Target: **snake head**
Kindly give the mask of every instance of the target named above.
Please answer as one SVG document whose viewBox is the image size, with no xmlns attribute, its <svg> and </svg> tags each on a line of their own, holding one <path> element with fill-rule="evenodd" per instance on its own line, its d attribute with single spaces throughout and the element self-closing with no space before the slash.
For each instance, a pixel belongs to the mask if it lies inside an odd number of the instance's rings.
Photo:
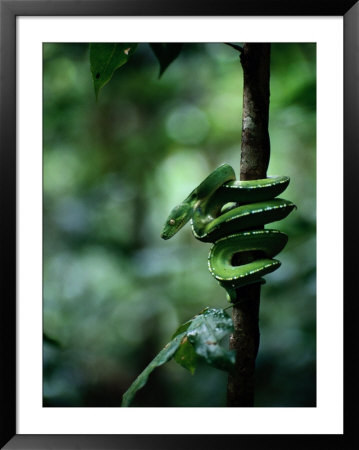
<svg viewBox="0 0 359 450">
<path fill-rule="evenodd" d="M 166 221 L 162 232 L 161 237 L 166 240 L 171 238 L 175 234 L 192 218 L 193 213 L 193 209 L 188 203 L 182 203 L 173 208 Z"/>
</svg>

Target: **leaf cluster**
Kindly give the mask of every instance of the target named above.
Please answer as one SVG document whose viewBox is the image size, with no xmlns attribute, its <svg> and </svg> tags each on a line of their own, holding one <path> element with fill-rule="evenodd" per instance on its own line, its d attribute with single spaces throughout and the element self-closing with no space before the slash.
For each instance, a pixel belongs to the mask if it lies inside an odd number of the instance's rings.
<svg viewBox="0 0 359 450">
<path fill-rule="evenodd" d="M 137 391 L 143 387 L 147 382 L 149 376 L 153 370 L 174 358 L 177 363 L 188 370 L 193 374 L 195 371 L 198 359 L 202 359 L 212 367 L 229 372 L 233 369 L 235 361 L 235 353 L 231 350 L 227 350 L 221 345 L 223 341 L 233 330 L 233 321 L 223 309 L 206 308 L 200 313 L 179 327 L 172 337 L 171 341 L 166 345 L 135 380 L 123 396 L 122 407 L 129 407 Z"/>
</svg>

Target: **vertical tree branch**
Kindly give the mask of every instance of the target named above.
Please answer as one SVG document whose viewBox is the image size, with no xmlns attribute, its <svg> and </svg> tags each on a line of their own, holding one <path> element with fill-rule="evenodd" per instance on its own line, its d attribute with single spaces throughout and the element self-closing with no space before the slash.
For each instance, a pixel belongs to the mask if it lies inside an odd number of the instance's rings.
<svg viewBox="0 0 359 450">
<path fill-rule="evenodd" d="M 269 108 L 270 44 L 252 44 L 246 43 L 243 47 L 240 57 L 244 75 L 242 133 L 240 179 L 247 180 L 266 178 L 270 154 L 270 142 L 268 130 Z M 259 343 L 259 327 L 258 323 L 260 299 L 260 284 L 256 283 L 237 289 L 236 294 L 236 299 L 233 309 L 234 332 L 230 340 L 230 348 L 236 350 L 236 362 L 234 372 L 229 375 L 227 393 L 227 406 L 238 407 L 249 407 L 254 405 L 254 380 L 255 364 Z M 233 263 L 239 265 L 255 260 L 255 255 L 249 253 L 238 255 Z"/>
</svg>

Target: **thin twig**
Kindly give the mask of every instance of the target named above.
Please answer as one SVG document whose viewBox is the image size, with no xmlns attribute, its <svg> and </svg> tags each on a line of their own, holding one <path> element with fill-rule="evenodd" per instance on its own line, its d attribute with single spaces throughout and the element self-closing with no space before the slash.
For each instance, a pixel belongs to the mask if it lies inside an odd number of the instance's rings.
<svg viewBox="0 0 359 450">
<path fill-rule="evenodd" d="M 243 51 L 243 47 L 242 47 L 238 45 L 229 43 L 225 43 L 225 45 L 227 45 L 233 48 L 239 52 L 242 53 Z"/>
</svg>

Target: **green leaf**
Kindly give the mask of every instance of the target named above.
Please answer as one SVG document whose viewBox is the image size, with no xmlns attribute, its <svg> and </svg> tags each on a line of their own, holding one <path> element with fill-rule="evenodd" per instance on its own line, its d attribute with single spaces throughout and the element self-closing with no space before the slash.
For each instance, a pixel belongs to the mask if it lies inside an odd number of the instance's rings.
<svg viewBox="0 0 359 450">
<path fill-rule="evenodd" d="M 188 339 L 185 335 L 182 339 L 181 344 L 179 348 L 175 353 L 174 360 L 183 367 L 188 370 L 193 374 L 194 374 L 196 367 L 197 359 L 197 355 L 192 345 Z"/>
<path fill-rule="evenodd" d="M 196 353 L 212 366 L 222 370 L 229 371 L 233 369 L 235 361 L 235 352 L 232 350 L 227 350 L 221 346 L 221 341 L 233 331 L 233 323 L 231 319 L 223 309 L 207 309 L 201 314 L 194 318 L 186 333 L 189 341 L 193 346 Z"/>
<path fill-rule="evenodd" d="M 179 327 L 174 334 L 173 334 L 171 339 L 174 339 L 177 335 L 182 334 L 188 329 L 191 324 L 193 320 L 194 319 L 190 319 L 190 320 L 180 325 Z"/>
<path fill-rule="evenodd" d="M 192 323 L 195 318 L 199 316 L 198 315 L 202 314 L 210 308 L 206 307 L 200 312 L 192 318 L 190 319 L 186 322 L 180 325 L 179 327 L 174 334 L 173 334 L 171 339 L 172 339 L 177 336 L 177 335 L 182 333 L 187 330 Z"/>
<path fill-rule="evenodd" d="M 135 51 L 137 44 L 129 43 L 124 43 L 120 44 L 116 43 L 92 43 L 90 46 L 90 64 L 95 93 L 97 99 L 100 89 L 110 81 L 116 69 L 124 65 Z"/>
<path fill-rule="evenodd" d="M 154 43 L 149 45 L 153 51 L 159 62 L 160 66 L 159 78 L 160 78 L 169 65 L 178 57 L 182 49 L 183 43 Z"/>
<path fill-rule="evenodd" d="M 168 343 L 135 380 L 127 391 L 123 394 L 122 403 L 122 407 L 128 407 L 131 403 L 137 391 L 143 387 L 146 383 L 150 374 L 153 370 L 167 362 L 171 359 L 179 347 L 183 338 L 186 333 L 183 333 L 176 336 L 172 341 Z"/>
<path fill-rule="evenodd" d="M 122 407 L 128 407 L 131 403 L 137 391 L 145 385 L 149 376 L 153 370 L 167 362 L 174 357 L 175 361 L 193 374 L 195 370 L 198 358 L 199 356 L 212 366 L 222 370 L 229 371 L 233 370 L 235 359 L 235 352 L 224 349 L 221 345 L 221 341 L 233 331 L 233 325 L 232 320 L 223 309 L 213 309 L 205 308 L 202 312 L 180 326 L 174 334 L 171 341 L 167 344 L 135 380 L 127 391 L 123 394 Z"/>
</svg>

